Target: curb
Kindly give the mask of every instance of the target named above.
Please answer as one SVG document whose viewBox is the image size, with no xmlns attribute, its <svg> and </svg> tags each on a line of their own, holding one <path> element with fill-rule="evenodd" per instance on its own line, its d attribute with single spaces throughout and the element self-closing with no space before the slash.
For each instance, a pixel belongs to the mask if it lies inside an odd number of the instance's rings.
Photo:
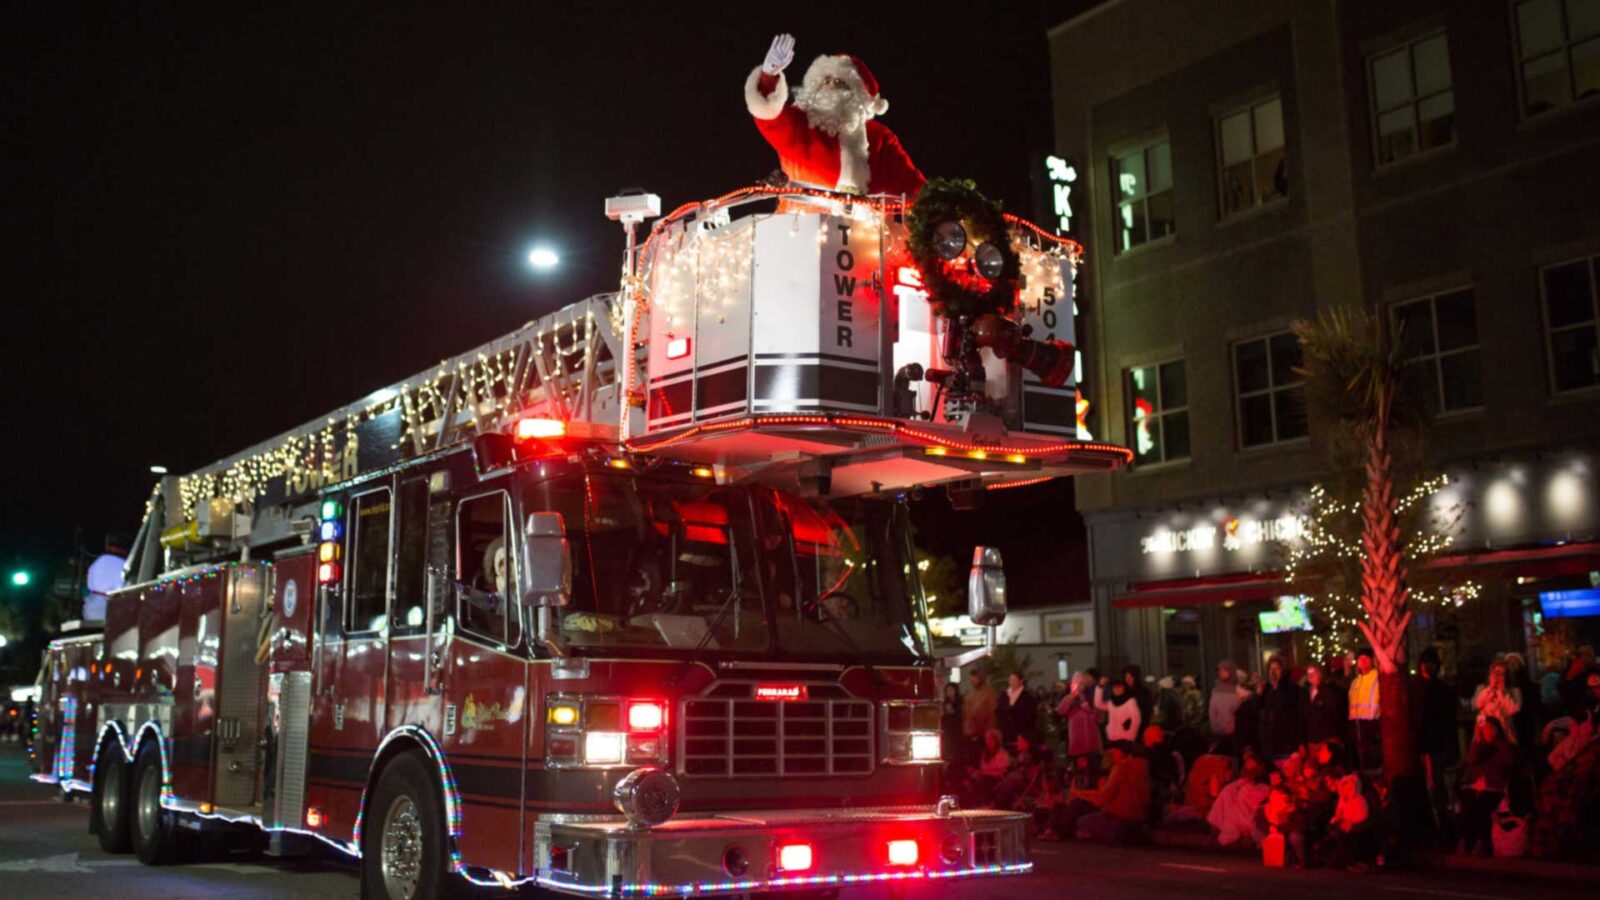
<svg viewBox="0 0 1600 900">
<path fill-rule="evenodd" d="M 1516 877 L 1593 882 L 1600 877 L 1600 866 L 1591 863 L 1531 858 L 1477 857 L 1460 854 L 1428 855 L 1419 868 L 1478 872 Z M 1255 847 L 1221 846 L 1210 833 L 1175 831 L 1157 829 L 1150 834 L 1150 844 L 1156 847 L 1168 847 L 1211 852 L 1225 855 L 1250 857 L 1256 855 Z"/>
</svg>

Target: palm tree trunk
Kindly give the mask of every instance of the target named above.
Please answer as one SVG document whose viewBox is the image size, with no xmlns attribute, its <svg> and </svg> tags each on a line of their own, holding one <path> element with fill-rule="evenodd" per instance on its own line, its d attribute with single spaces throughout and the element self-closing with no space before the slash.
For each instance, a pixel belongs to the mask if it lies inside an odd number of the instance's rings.
<svg viewBox="0 0 1600 900">
<path fill-rule="evenodd" d="M 1417 774 L 1418 766 L 1415 736 L 1412 730 L 1405 663 L 1406 637 L 1409 621 L 1407 575 L 1400 532 L 1395 513 L 1396 502 L 1388 440 L 1389 413 L 1392 405 L 1392 384 L 1379 387 L 1375 420 L 1367 436 L 1366 482 L 1363 493 L 1362 599 L 1368 620 L 1359 624 L 1372 646 L 1379 671 L 1380 715 L 1384 770 L 1392 784 L 1396 776 Z"/>
</svg>

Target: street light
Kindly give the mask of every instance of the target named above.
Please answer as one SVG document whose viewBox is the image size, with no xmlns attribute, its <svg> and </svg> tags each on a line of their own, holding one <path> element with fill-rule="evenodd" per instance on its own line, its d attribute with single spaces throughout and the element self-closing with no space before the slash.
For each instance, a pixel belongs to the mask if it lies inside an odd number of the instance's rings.
<svg viewBox="0 0 1600 900">
<path fill-rule="evenodd" d="M 162 465 L 150 465 L 149 470 L 152 474 L 162 475 L 168 474 L 168 468 Z"/>
<path fill-rule="evenodd" d="M 25 587 L 31 583 L 31 576 L 29 572 L 25 570 L 15 570 L 10 577 L 11 585 L 18 587 Z"/>
<path fill-rule="evenodd" d="M 553 249 L 543 246 L 535 246 L 528 254 L 527 258 L 529 265 L 538 270 L 547 270 L 556 267 L 559 263 L 559 256 Z"/>
</svg>

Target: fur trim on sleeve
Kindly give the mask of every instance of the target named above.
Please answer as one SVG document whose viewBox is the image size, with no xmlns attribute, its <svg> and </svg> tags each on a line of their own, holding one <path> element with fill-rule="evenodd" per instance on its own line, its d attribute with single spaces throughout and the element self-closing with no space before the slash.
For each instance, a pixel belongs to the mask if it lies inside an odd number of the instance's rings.
<svg viewBox="0 0 1600 900">
<path fill-rule="evenodd" d="M 763 94 L 759 85 L 763 74 L 759 65 L 749 75 L 745 84 L 745 97 L 748 110 L 753 117 L 763 120 L 770 120 L 779 116 L 788 100 L 789 92 L 785 77 L 781 72 L 776 77 L 776 83 L 770 94 Z"/>
</svg>

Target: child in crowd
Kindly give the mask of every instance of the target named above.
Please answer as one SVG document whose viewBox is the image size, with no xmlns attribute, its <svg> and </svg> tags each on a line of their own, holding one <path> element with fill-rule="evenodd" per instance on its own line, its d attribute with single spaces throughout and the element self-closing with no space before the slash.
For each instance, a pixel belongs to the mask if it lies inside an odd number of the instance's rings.
<svg viewBox="0 0 1600 900">
<path fill-rule="evenodd" d="M 1371 827 L 1369 806 L 1363 792 L 1359 775 L 1352 773 L 1341 778 L 1338 783 L 1338 799 L 1326 836 L 1316 849 L 1319 859 L 1328 866 L 1347 868 L 1353 871 L 1363 871 L 1369 868 L 1371 855 L 1370 844 Z"/>
</svg>

